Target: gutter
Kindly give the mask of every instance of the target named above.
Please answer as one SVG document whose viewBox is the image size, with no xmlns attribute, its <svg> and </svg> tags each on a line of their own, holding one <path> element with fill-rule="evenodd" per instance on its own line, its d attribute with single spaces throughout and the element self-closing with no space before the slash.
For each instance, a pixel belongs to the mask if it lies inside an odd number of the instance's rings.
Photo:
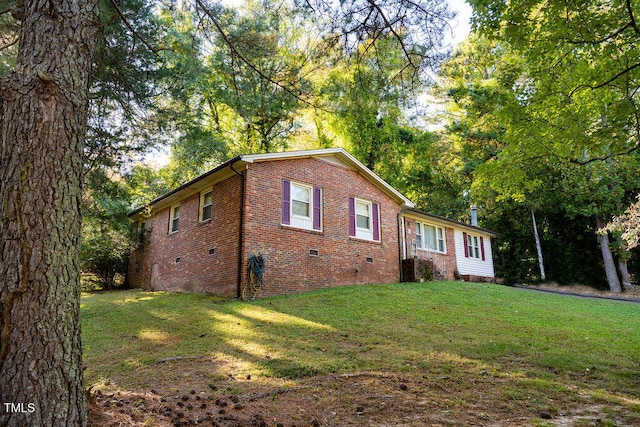
<svg viewBox="0 0 640 427">
<path fill-rule="evenodd" d="M 239 173 L 233 169 L 232 165 L 236 162 L 242 160 L 242 156 L 236 156 L 213 169 L 201 175 L 158 197 L 146 204 L 130 212 L 127 216 L 131 217 L 141 212 L 149 206 L 151 206 L 188 187 L 194 183 L 215 173 L 218 172 L 228 166 L 235 172 Z"/>
<path fill-rule="evenodd" d="M 473 232 L 477 232 L 479 231 L 487 234 L 492 237 L 496 237 L 499 235 L 496 232 L 466 223 L 454 220 L 438 215 L 433 214 L 414 208 L 407 208 L 402 211 L 403 214 L 416 214 L 420 216 L 430 218 L 451 224 L 464 228 Z"/>
<path fill-rule="evenodd" d="M 243 236 L 244 216 L 245 194 L 245 175 L 233 168 L 233 162 L 229 162 L 229 168 L 240 177 L 241 181 L 240 210 L 239 224 L 238 247 L 238 251 L 237 280 L 237 298 L 241 298 L 241 293 L 243 261 L 242 257 L 243 249 Z"/>
<path fill-rule="evenodd" d="M 397 212 L 398 232 L 398 246 L 399 254 L 398 252 L 399 260 L 400 280 L 401 284 L 404 281 L 403 260 L 405 259 L 405 249 L 404 226 L 404 219 L 401 212 Z"/>
</svg>

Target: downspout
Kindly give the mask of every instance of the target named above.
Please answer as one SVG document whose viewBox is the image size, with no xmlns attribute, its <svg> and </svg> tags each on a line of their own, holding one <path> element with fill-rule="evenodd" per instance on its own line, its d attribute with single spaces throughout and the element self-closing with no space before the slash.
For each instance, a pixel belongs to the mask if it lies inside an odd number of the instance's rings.
<svg viewBox="0 0 640 427">
<path fill-rule="evenodd" d="M 400 211 L 397 215 L 398 226 L 399 260 L 400 278 L 400 282 L 404 282 L 403 261 L 405 258 L 406 249 L 405 249 L 404 226 L 404 219 Z"/>
<path fill-rule="evenodd" d="M 242 256 L 243 248 L 243 233 L 244 221 L 245 187 L 245 175 L 233 168 L 233 164 L 228 165 L 232 171 L 238 175 L 241 179 L 240 213 L 239 222 L 238 249 L 237 281 L 237 298 L 241 298 L 241 293 L 243 262 Z"/>
</svg>

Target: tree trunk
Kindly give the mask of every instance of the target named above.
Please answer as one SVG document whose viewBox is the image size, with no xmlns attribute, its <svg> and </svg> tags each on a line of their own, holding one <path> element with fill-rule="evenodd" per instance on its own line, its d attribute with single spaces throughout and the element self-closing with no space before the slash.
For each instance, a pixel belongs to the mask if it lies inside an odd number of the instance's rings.
<svg viewBox="0 0 640 427">
<path fill-rule="evenodd" d="M 534 211 L 535 210 L 531 209 L 532 220 L 535 239 L 540 271 L 541 280 L 543 281 L 546 280 L 546 276 L 545 272 L 543 256 L 536 220 Z"/>
<path fill-rule="evenodd" d="M 629 251 L 625 249 L 624 241 L 621 237 L 617 237 L 616 240 L 618 250 L 617 251 L 617 259 L 618 271 L 620 276 L 622 288 L 625 292 L 626 291 L 634 290 L 635 286 L 633 286 L 631 282 L 631 278 L 628 271 L 628 260 L 630 257 Z"/>
<path fill-rule="evenodd" d="M 604 264 L 607 279 L 611 293 L 621 293 L 621 285 L 617 274 L 615 262 L 609 245 L 609 238 L 608 233 L 598 233 L 598 240 L 601 248 Z M 596 218 L 597 224 L 597 229 L 600 230 L 606 226 L 606 222 L 597 216 Z"/>
<path fill-rule="evenodd" d="M 98 0 L 36 0 L 16 3 L 21 7 L 11 12 L 21 22 L 18 54 L 15 71 L 0 80 L 0 95 L 2 99 L 2 139 L 0 149 L 0 402 L 0 426 L 74 426 L 87 424 L 85 395 L 83 390 L 79 312 L 79 276 L 80 207 L 83 147 L 85 134 L 88 90 L 93 53 L 99 29 Z"/>
<path fill-rule="evenodd" d="M 627 291 L 634 289 L 631 283 L 631 279 L 628 270 L 628 260 L 622 255 L 618 257 L 618 270 L 620 274 L 621 280 L 622 288 Z"/>
</svg>

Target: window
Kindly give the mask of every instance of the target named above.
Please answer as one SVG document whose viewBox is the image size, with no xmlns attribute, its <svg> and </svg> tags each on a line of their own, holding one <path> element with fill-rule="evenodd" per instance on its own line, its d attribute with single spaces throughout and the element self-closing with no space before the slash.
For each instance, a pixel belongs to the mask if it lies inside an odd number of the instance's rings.
<svg viewBox="0 0 640 427">
<path fill-rule="evenodd" d="M 301 185 L 293 183 L 291 183 L 291 211 L 292 215 L 308 219 L 311 219 L 311 211 L 310 207 L 311 203 L 311 187 Z"/>
<path fill-rule="evenodd" d="M 200 217 L 200 221 L 210 220 L 212 216 L 212 195 L 213 191 L 209 191 L 201 193 L 200 207 L 201 205 Z"/>
<path fill-rule="evenodd" d="M 416 222 L 416 248 L 441 252 L 445 253 L 446 249 L 445 233 L 443 228 L 418 222 Z"/>
<path fill-rule="evenodd" d="M 176 205 L 176 206 L 171 207 L 170 215 L 169 228 L 169 233 L 173 233 L 178 231 L 180 214 L 180 205 Z"/>
<path fill-rule="evenodd" d="M 463 233 L 463 240 L 465 255 L 465 257 L 470 258 L 485 260 L 484 240 L 482 236 L 470 235 L 466 233 Z"/>
<path fill-rule="evenodd" d="M 356 219 L 356 227 L 363 230 L 370 231 L 371 229 L 371 203 L 358 200 L 357 199 L 355 203 Z"/>
<path fill-rule="evenodd" d="M 322 192 L 321 188 L 305 184 L 294 182 L 287 180 L 282 180 L 282 224 L 302 229 L 322 231 Z"/>
<path fill-rule="evenodd" d="M 355 198 L 349 198 L 349 236 L 367 240 L 380 241 L 380 231 L 379 227 L 380 209 L 379 204 L 374 203 L 369 201 Z"/>
<path fill-rule="evenodd" d="M 470 258 L 480 258 L 480 255 L 479 240 L 477 236 L 468 236 L 467 242 L 468 244 L 468 253 Z"/>
</svg>

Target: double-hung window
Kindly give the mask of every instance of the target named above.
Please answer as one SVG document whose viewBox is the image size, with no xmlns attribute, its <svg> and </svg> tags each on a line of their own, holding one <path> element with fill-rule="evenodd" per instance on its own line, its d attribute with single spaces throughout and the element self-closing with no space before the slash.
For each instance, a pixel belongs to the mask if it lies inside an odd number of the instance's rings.
<svg viewBox="0 0 640 427">
<path fill-rule="evenodd" d="M 483 237 L 465 233 L 463 233 L 463 240 L 465 255 L 465 257 L 484 261 L 485 259 L 484 241 Z"/>
<path fill-rule="evenodd" d="M 380 205 L 367 200 L 355 198 L 349 198 L 349 236 L 367 240 L 380 241 L 380 228 L 379 224 L 380 218 Z"/>
<path fill-rule="evenodd" d="M 312 189 L 310 186 L 293 183 L 291 183 L 291 212 L 292 216 L 307 220 L 311 220 L 311 195 Z"/>
<path fill-rule="evenodd" d="M 356 200 L 355 203 L 356 225 L 356 229 L 369 233 L 371 232 L 371 219 L 372 203 L 360 200 Z"/>
<path fill-rule="evenodd" d="M 322 189 L 314 186 L 288 180 L 282 180 L 282 224 L 285 225 L 303 229 L 321 231 L 322 229 Z"/>
<path fill-rule="evenodd" d="M 210 220 L 212 216 L 212 197 L 213 191 L 207 191 L 201 193 L 200 206 L 201 206 L 200 213 L 200 221 Z"/>
<path fill-rule="evenodd" d="M 427 224 L 416 222 L 416 248 L 436 251 L 444 253 L 446 249 L 445 233 L 443 228 Z"/>
<path fill-rule="evenodd" d="M 172 233 L 177 232 L 179 228 L 180 210 L 180 205 L 175 205 L 171 207 L 170 213 L 169 228 L 169 232 Z"/>
</svg>

